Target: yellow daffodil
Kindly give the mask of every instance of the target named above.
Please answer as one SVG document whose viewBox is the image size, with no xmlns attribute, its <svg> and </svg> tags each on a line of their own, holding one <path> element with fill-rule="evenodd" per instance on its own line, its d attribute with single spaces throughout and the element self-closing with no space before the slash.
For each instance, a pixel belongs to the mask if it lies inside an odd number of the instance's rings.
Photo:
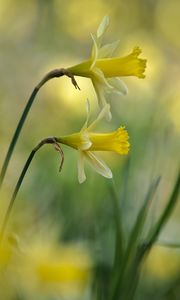
<svg viewBox="0 0 180 300">
<path fill-rule="evenodd" d="M 109 19 L 106 15 L 102 21 L 97 31 L 96 35 L 91 35 L 93 40 L 93 47 L 91 57 L 90 59 L 80 64 L 74 66 L 68 69 L 73 75 L 81 76 L 91 78 L 94 88 L 96 92 L 100 108 L 102 109 L 106 104 L 106 93 L 112 92 L 116 92 L 119 94 L 127 94 L 128 90 L 126 86 L 123 81 L 119 79 L 119 77 L 128 76 L 135 76 L 139 78 L 143 78 L 146 76 L 144 74 L 146 66 L 146 60 L 139 58 L 141 51 L 140 47 L 135 47 L 132 52 L 128 55 L 123 57 L 116 57 L 116 53 L 119 46 L 119 41 L 101 46 L 103 36 L 109 24 Z M 111 119 L 110 108 L 105 117 L 109 120 Z"/>
<path fill-rule="evenodd" d="M 69 146 L 79 151 L 78 166 L 78 179 L 80 183 L 84 182 L 86 179 L 84 168 L 84 157 L 88 161 L 94 170 L 101 175 L 107 178 L 112 178 L 112 172 L 102 160 L 95 155 L 94 151 L 111 151 L 120 154 L 125 155 L 128 153 L 130 145 L 128 141 L 128 134 L 124 127 L 119 127 L 116 131 L 108 133 L 96 133 L 92 131 L 95 126 L 107 113 L 109 110 L 109 104 L 106 104 L 100 113 L 97 118 L 92 124 L 88 126 L 89 114 L 90 109 L 89 106 L 89 102 L 87 102 L 87 118 L 85 123 L 80 132 L 76 133 L 66 136 L 58 137 L 57 140 L 58 142 Z"/>
</svg>

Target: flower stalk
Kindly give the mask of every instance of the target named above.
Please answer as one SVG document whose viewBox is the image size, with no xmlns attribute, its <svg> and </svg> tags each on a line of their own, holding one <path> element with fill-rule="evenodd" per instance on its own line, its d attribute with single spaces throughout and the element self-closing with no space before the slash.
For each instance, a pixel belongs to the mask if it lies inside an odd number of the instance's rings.
<svg viewBox="0 0 180 300">
<path fill-rule="evenodd" d="M 58 78 L 64 76 L 64 75 L 70 78 L 72 82 L 76 89 L 80 89 L 74 77 L 71 72 L 63 68 L 59 69 L 55 69 L 47 73 L 39 83 L 34 89 L 31 95 L 28 100 L 17 126 L 11 141 L 5 158 L 0 175 L 0 189 L 2 185 L 6 174 L 9 163 L 11 158 L 18 139 L 29 112 L 31 108 L 36 96 L 43 85 L 50 80 L 54 78 Z"/>
<path fill-rule="evenodd" d="M 18 193 L 23 181 L 29 167 L 34 157 L 34 156 L 39 149 L 46 144 L 50 144 L 54 145 L 55 149 L 56 150 L 60 153 L 61 157 L 61 161 L 59 171 L 61 171 L 63 165 L 64 159 L 64 155 L 62 150 L 60 146 L 57 141 L 57 138 L 55 137 L 49 137 L 44 139 L 31 151 L 31 152 L 24 166 L 16 185 L 7 210 L 2 226 L 0 233 L 0 242 L 2 241 L 6 228 L 9 218 L 11 212 Z"/>
</svg>

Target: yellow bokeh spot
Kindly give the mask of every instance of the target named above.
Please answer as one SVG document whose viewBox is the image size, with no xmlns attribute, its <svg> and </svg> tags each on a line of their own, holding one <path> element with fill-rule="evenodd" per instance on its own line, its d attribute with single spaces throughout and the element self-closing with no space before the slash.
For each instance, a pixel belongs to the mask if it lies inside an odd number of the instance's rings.
<svg viewBox="0 0 180 300">
<path fill-rule="evenodd" d="M 95 93 L 90 79 L 79 77 L 75 77 L 76 80 L 80 89 L 76 89 L 71 82 L 71 79 L 65 76 L 61 77 L 56 80 L 52 80 L 48 85 L 46 89 L 46 95 L 48 95 L 48 98 L 56 104 L 58 110 L 58 105 L 60 109 L 65 111 L 69 110 L 69 113 L 75 114 L 80 116 L 84 116 L 85 108 L 85 104 L 87 99 L 94 100 L 95 96 Z M 63 66 L 59 66 L 66 68 L 74 64 L 72 57 L 65 57 L 61 59 L 63 62 Z M 46 73 L 46 70 L 51 70 L 56 68 L 54 67 L 59 65 L 59 58 L 53 62 L 53 65 L 46 65 L 46 68 L 42 72 Z M 77 62 L 77 58 L 73 60 Z"/>
<path fill-rule="evenodd" d="M 44 294 L 48 295 L 59 294 L 63 297 L 73 297 L 82 294 L 87 287 L 90 279 L 92 263 L 89 253 L 85 247 L 73 244 L 63 245 L 52 245 L 51 240 L 48 243 L 41 240 L 33 244 L 23 256 L 21 261 L 21 268 L 19 268 L 19 273 L 21 277 L 22 287 L 27 293 Z"/>
<path fill-rule="evenodd" d="M 180 255 L 178 250 L 174 250 L 158 246 L 155 246 L 150 253 L 150 254 L 146 262 L 146 266 L 147 270 L 153 277 L 158 278 L 164 280 L 176 275 L 179 271 L 180 267 Z"/>
<path fill-rule="evenodd" d="M 17 41 L 18 38 L 21 38 L 28 35 L 29 32 L 31 32 L 33 24 L 36 22 L 36 5 L 35 1 L 20 1 L 19 5 L 17 1 L 5 0 L 7 1 L 1 1 L 0 6 L 0 30 L 5 30 L 7 36 L 11 35 L 11 38 Z"/>
<path fill-rule="evenodd" d="M 64 12 L 62 15 L 61 6 L 61 2 L 57 0 L 56 2 L 57 10 L 57 14 L 59 11 L 59 17 L 62 21 L 63 22 L 67 32 L 74 38 L 81 40 L 85 38 L 87 39 L 88 35 L 94 30 L 95 31 L 97 27 L 97 26 L 104 15 L 111 11 L 111 6 L 110 2 L 101 0 L 95 1 L 97 0 L 88 1 L 90 0 L 75 0 L 67 1 L 63 3 L 64 7 L 63 8 Z"/>
<path fill-rule="evenodd" d="M 179 29 L 180 27 L 180 16 L 179 18 L 180 10 L 180 1 L 178 0 L 172 0 L 174 1 L 166 0 L 160 0 L 158 3 L 156 10 L 156 16 L 155 14 L 157 27 L 163 35 L 173 46 L 180 47 Z"/>
</svg>

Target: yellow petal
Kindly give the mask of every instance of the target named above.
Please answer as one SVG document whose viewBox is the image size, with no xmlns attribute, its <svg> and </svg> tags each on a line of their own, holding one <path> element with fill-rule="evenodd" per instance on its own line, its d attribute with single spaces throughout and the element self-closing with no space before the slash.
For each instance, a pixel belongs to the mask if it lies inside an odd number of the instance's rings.
<svg viewBox="0 0 180 300">
<path fill-rule="evenodd" d="M 84 167 L 84 156 L 83 151 L 80 151 L 79 149 L 78 153 L 79 151 L 78 156 L 79 154 L 78 161 L 78 179 L 79 183 L 83 183 L 86 179 L 86 177 Z"/>
<path fill-rule="evenodd" d="M 129 137 L 127 131 L 123 128 L 125 127 L 121 127 L 116 130 L 116 131 L 109 133 L 89 133 L 89 137 L 92 143 L 91 147 L 87 150 L 94 151 L 112 151 L 122 155 L 128 154 L 130 146 L 129 142 L 128 141 Z"/>
<path fill-rule="evenodd" d="M 111 77 L 130 76 L 136 76 L 140 78 L 144 78 L 145 76 L 144 74 L 146 66 L 146 61 L 145 59 L 141 59 L 137 56 L 139 56 L 141 52 L 141 50 L 139 47 L 135 47 L 132 52 L 132 53 L 127 56 L 123 57 L 112 58 L 98 59 L 96 62 L 95 67 L 99 68 L 103 72 L 105 77 Z"/>
</svg>

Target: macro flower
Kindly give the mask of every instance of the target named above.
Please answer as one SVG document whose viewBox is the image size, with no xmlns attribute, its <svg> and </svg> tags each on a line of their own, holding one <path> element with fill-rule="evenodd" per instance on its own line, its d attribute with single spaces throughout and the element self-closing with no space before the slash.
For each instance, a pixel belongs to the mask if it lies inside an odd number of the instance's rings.
<svg viewBox="0 0 180 300">
<path fill-rule="evenodd" d="M 87 102 L 87 117 L 84 125 L 80 131 L 76 133 L 70 135 L 58 137 L 57 140 L 58 142 L 66 145 L 78 150 L 78 179 L 80 183 L 84 182 L 86 179 L 84 168 L 84 160 L 86 159 L 94 170 L 101 175 L 107 178 L 112 178 L 112 173 L 108 166 L 95 154 L 95 151 L 110 151 L 114 152 L 118 154 L 124 155 L 128 154 L 129 149 L 130 145 L 128 141 L 129 137 L 127 132 L 124 127 L 119 127 L 116 131 L 108 133 L 97 133 L 92 131 L 101 119 L 106 115 L 109 110 L 109 104 L 106 104 L 101 111 L 95 121 L 88 126 L 90 111 L 89 102 Z"/>
<path fill-rule="evenodd" d="M 135 47 L 129 55 L 122 57 L 116 57 L 120 43 L 118 41 L 102 46 L 102 39 L 107 28 L 109 24 L 109 19 L 106 15 L 102 21 L 95 35 L 91 35 L 93 42 L 93 46 L 90 59 L 86 61 L 72 67 L 68 69 L 72 74 L 78 76 L 87 77 L 91 79 L 96 92 L 100 109 L 102 109 L 106 104 L 106 94 L 108 93 L 115 92 L 121 95 L 123 94 L 127 94 L 128 90 L 125 84 L 119 77 L 128 76 L 135 76 L 139 78 L 145 78 L 146 59 L 139 58 L 141 51 L 140 47 Z M 106 117 L 109 121 L 111 118 L 110 106 L 106 114 Z"/>
</svg>

